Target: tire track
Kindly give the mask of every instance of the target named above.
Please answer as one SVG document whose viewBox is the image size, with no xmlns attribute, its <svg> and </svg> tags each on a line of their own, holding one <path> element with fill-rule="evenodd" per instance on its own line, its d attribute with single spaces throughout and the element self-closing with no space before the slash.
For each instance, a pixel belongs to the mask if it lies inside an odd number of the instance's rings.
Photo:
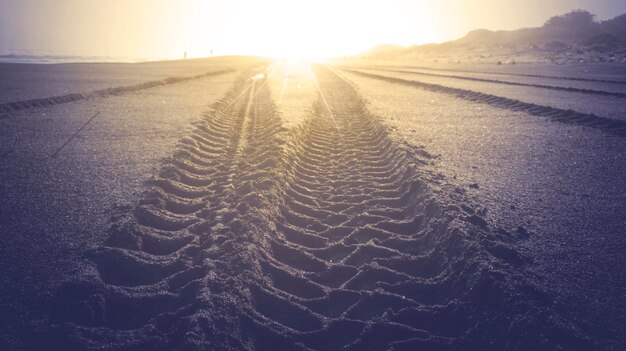
<svg viewBox="0 0 626 351">
<path fill-rule="evenodd" d="M 519 274 L 527 260 L 515 249 L 516 235 L 491 228 L 480 213 L 455 203 L 461 199 L 433 193 L 420 166 L 427 161 L 395 141 L 378 118 L 368 113 L 356 90 L 329 69 L 317 67 L 319 97 L 307 121 L 286 133 L 263 80 L 238 83 L 182 143 L 172 159 L 165 163 L 140 204 L 116 214 L 106 244 L 92 251 L 83 278 L 68 282 L 57 295 L 49 323 L 55 325 L 31 340 L 35 349 L 135 350 L 307 350 L 494 349 L 570 348 L 589 344 L 571 335 L 551 309 L 552 300 Z M 537 324 L 553 334 L 537 337 Z"/>
<path fill-rule="evenodd" d="M 501 75 L 508 76 L 517 76 L 524 77 L 539 78 L 561 80 L 566 80 L 588 82 L 604 83 L 626 85 L 626 81 L 596 79 L 592 78 L 572 77 L 533 74 L 513 73 L 482 71 L 461 70 L 453 69 L 449 69 L 426 67 L 419 67 L 409 66 L 402 68 L 415 69 L 419 69 L 439 71 L 450 72 L 454 72 L 476 74 Z M 377 66 L 375 67 L 389 68 L 389 66 Z"/>
<path fill-rule="evenodd" d="M 527 83 L 514 82 L 483 78 L 454 75 L 450 75 L 430 73 L 419 71 L 402 70 L 392 69 L 375 69 L 383 71 L 402 73 L 406 73 L 425 76 L 444 78 L 449 78 L 461 80 L 466 80 L 470 81 L 491 83 L 515 86 L 531 87 L 536 88 L 553 90 L 586 94 L 590 95 L 611 96 L 622 98 L 626 98 L 626 93 L 613 92 L 607 91 L 588 89 L 548 85 Z"/>
<path fill-rule="evenodd" d="M 622 137 L 626 137 L 626 121 L 613 119 L 605 117 L 568 110 L 528 103 L 517 100 L 469 90 L 449 87 L 443 85 L 427 83 L 413 80 L 408 80 L 381 75 L 364 72 L 357 70 L 347 69 L 346 71 L 351 72 L 366 77 L 386 81 L 392 83 L 405 85 L 434 92 L 448 94 L 469 101 L 483 103 L 492 106 L 517 111 L 522 111 L 529 114 L 537 116 L 546 117 L 553 121 L 570 124 L 594 128 Z"/>
<path fill-rule="evenodd" d="M 187 77 L 169 77 L 162 80 L 150 81 L 143 83 L 133 85 L 123 86 L 101 89 L 86 93 L 74 93 L 43 98 L 0 103 L 0 113 L 5 113 L 33 108 L 43 107 L 47 107 L 84 100 L 96 97 L 107 97 L 151 88 L 159 86 L 168 85 L 197 79 L 224 74 L 234 72 L 232 69 L 214 71 Z"/>
<path fill-rule="evenodd" d="M 260 265 L 264 280 L 251 287 L 252 304 L 248 321 L 241 326 L 256 350 L 290 349 L 307 350 L 472 349 L 525 349 L 541 346 L 541 342 L 572 345 L 568 339 L 540 341 L 521 330 L 509 333 L 509 326 L 527 324 L 526 316 L 549 313 L 544 294 L 513 273 L 526 259 L 512 247 L 516 235 L 500 230 L 496 236 L 479 213 L 466 213 L 437 199 L 424 181 L 418 166 L 424 161 L 394 142 L 378 119 L 367 112 L 362 100 L 351 86 L 326 68 L 318 68 L 316 73 L 321 91 L 312 116 L 292 133 L 285 161 L 285 177 L 281 184 L 275 235 L 261 252 Z M 501 336 L 491 332 L 505 327 Z M 527 289 L 533 293 L 522 294 L 516 289 Z"/>
<path fill-rule="evenodd" d="M 32 350 L 54 345 L 55 349 L 170 350 L 245 349 L 235 317 L 242 314 L 241 309 L 247 305 L 246 282 L 254 280 L 258 264 L 254 259 L 268 224 L 264 221 L 269 196 L 262 190 L 276 187 L 272 178 L 281 150 L 281 121 L 274 111 L 269 91 L 262 80 L 240 79 L 226 97 L 216 104 L 190 135 L 183 139 L 173 157 L 162 166 L 160 174 L 149 181 L 151 188 L 136 207 L 124 209 L 114 216 L 108 240 L 89 254 L 90 264 L 86 265 L 83 276 L 64 285 L 56 295 L 49 322 L 54 328 L 41 328 L 39 338 L 33 340 Z"/>
</svg>

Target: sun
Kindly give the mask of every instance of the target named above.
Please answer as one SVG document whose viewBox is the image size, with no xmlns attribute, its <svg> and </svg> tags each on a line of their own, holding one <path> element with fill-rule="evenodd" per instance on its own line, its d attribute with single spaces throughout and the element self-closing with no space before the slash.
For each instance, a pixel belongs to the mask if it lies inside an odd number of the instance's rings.
<svg viewBox="0 0 626 351">
<path fill-rule="evenodd" d="M 349 54 L 356 54 L 373 44 L 364 42 L 372 37 L 361 30 L 358 34 L 353 32 L 359 25 L 355 22 L 363 20 L 355 16 L 346 16 L 341 4 L 333 4 L 328 2 L 270 0 L 262 2 L 240 1 L 242 10 L 231 13 L 220 30 L 219 41 L 216 45 L 229 53 L 233 53 L 296 60 L 317 60 Z M 200 36 L 197 46 L 205 45 Z"/>
<path fill-rule="evenodd" d="M 245 12 L 237 15 L 237 21 L 228 24 L 225 35 L 230 42 L 223 43 L 226 46 L 232 43 L 240 53 L 272 57 L 281 59 L 302 60 L 315 60 L 337 55 L 333 47 L 337 45 L 328 34 L 323 21 L 323 7 L 314 6 L 310 3 L 306 3 L 295 1 L 274 1 L 270 3 L 249 3 Z"/>
<path fill-rule="evenodd" d="M 181 28 L 186 28 L 184 36 L 192 56 L 208 52 L 207 48 L 216 48 L 216 54 L 234 54 L 273 57 L 282 59 L 315 60 L 360 54 L 380 44 L 394 44 L 407 45 L 416 40 L 431 41 L 437 37 L 432 14 L 432 0 L 427 3 L 407 1 L 391 6 L 379 1 L 365 1 L 351 0 L 339 1 L 325 0 L 309 1 L 275 0 L 256 1 L 250 0 L 234 0 L 224 3 L 217 9 L 202 3 L 204 7 L 188 8 L 188 15 L 179 17 L 176 21 L 181 23 Z M 220 14 L 212 21 L 205 17 L 212 11 Z"/>
</svg>

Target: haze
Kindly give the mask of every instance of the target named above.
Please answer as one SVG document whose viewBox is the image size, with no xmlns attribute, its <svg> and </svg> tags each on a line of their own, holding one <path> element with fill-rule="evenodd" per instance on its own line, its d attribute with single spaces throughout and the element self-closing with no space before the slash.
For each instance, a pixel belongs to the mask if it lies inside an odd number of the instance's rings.
<svg viewBox="0 0 626 351">
<path fill-rule="evenodd" d="M 357 53 L 382 43 L 406 45 L 445 41 L 455 39 L 476 28 L 509 29 L 541 25 L 547 18 L 578 8 L 589 10 L 601 19 L 607 19 L 626 11 L 626 2 L 609 0 L 551 1 L 448 0 L 400 1 L 293 1 L 279 0 L 257 1 L 246 0 L 224 1 L 178 0 L 91 0 L 0 0 L 0 49 L 2 54 L 16 53 L 119 57 L 148 59 L 179 58 L 187 51 L 190 57 L 235 54 L 316 58 Z"/>
</svg>

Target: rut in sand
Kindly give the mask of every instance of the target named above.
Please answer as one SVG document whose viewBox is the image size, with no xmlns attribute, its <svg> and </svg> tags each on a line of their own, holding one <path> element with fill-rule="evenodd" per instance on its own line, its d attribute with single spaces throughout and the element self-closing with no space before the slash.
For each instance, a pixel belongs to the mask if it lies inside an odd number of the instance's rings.
<svg viewBox="0 0 626 351">
<path fill-rule="evenodd" d="M 464 80 L 476 82 L 482 82 L 506 85 L 529 87 L 561 91 L 571 92 L 594 95 L 607 96 L 612 96 L 622 98 L 626 98 L 626 93 L 591 89 L 587 89 L 565 86 L 543 84 L 519 82 L 503 80 L 476 77 L 460 75 L 439 74 L 418 70 L 394 69 L 387 68 L 389 69 L 375 69 L 378 71 L 403 73 L 413 75 L 420 75 L 429 77 L 448 78 L 459 80 Z"/>
<path fill-rule="evenodd" d="M 233 70 L 218 70 L 192 76 L 170 77 L 160 80 L 150 81 L 138 84 L 132 85 L 113 87 L 82 93 L 74 93 L 43 98 L 0 103 L 0 113 L 4 113 L 29 109 L 47 107 L 84 100 L 97 97 L 109 97 L 156 87 L 184 82 L 233 72 Z"/>
<path fill-rule="evenodd" d="M 578 125 L 593 128 L 622 137 L 626 137 L 626 121 L 585 113 L 529 103 L 514 99 L 493 95 L 471 90 L 456 88 L 444 85 L 428 83 L 417 80 L 409 80 L 383 75 L 370 73 L 360 70 L 346 69 L 346 71 L 365 77 L 439 93 L 447 94 L 453 96 L 469 101 L 482 103 L 499 108 L 506 109 L 513 111 L 522 111 L 531 115 L 545 117 L 553 121 L 567 124 Z"/>
<path fill-rule="evenodd" d="M 462 197 L 433 190 L 420 166 L 429 160 L 393 138 L 376 116 L 370 115 L 356 89 L 328 68 L 316 67 L 319 96 L 309 117 L 297 128 L 285 130 L 264 79 L 240 79 L 229 94 L 207 114 L 150 183 L 152 188 L 135 208 L 123 210 L 113 218 L 108 242 L 91 252 L 83 278 L 67 282 L 57 294 L 50 320 L 56 327 L 41 332 L 45 344 L 80 349 L 143 350 L 409 350 L 425 347 L 438 350 L 471 348 L 500 349 L 511 347 L 516 349 L 585 343 L 560 326 L 549 296 L 525 280 L 521 273 L 527 260 L 515 248 L 519 235 L 491 228 L 481 213 L 458 203 Z M 543 320 L 541 331 L 534 329 Z"/>
</svg>

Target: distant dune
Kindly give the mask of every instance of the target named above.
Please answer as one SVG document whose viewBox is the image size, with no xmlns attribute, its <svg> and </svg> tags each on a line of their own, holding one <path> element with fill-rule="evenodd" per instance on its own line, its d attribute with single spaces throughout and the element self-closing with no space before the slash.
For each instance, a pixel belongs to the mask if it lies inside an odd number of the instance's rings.
<svg viewBox="0 0 626 351">
<path fill-rule="evenodd" d="M 579 10 L 550 18 L 542 27 L 521 29 L 508 31 L 494 31 L 486 29 L 479 29 L 469 32 L 464 38 L 439 44 L 431 44 L 406 47 L 395 47 L 388 45 L 382 45 L 371 50 L 363 56 L 372 59 L 410 59 L 451 62 L 490 62 L 494 63 L 537 62 L 571 63 L 586 62 L 626 62 L 626 14 L 604 21 L 596 21 L 595 16 L 586 11 Z"/>
</svg>

